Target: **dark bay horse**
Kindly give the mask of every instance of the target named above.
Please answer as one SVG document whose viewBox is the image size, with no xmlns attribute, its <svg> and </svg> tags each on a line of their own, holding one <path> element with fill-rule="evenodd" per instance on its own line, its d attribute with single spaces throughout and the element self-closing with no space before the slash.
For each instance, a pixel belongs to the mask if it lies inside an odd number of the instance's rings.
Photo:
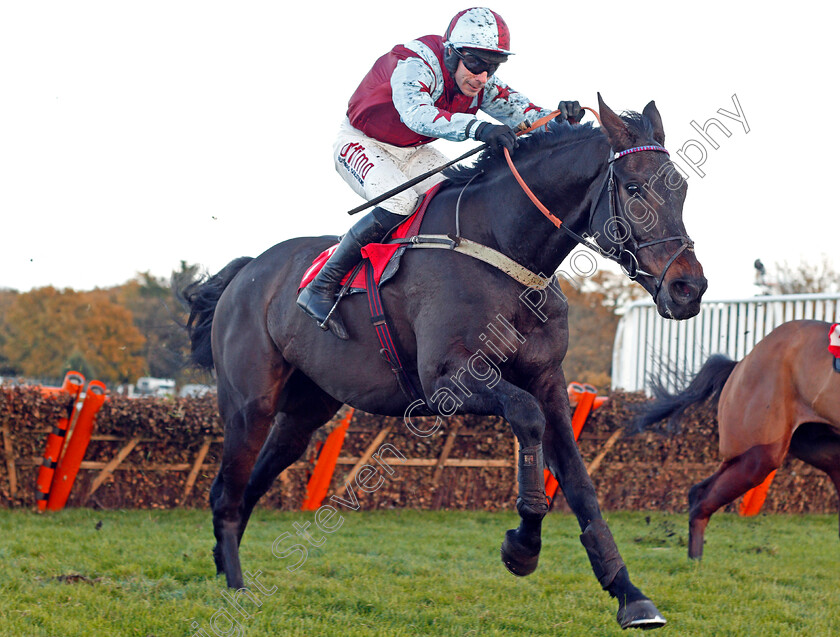
<svg viewBox="0 0 840 637">
<path fill-rule="evenodd" d="M 637 429 L 643 429 L 667 418 L 674 425 L 689 406 L 710 399 L 716 404 L 722 464 L 714 474 L 692 487 L 689 492 L 689 557 L 698 559 L 702 556 L 705 529 L 712 514 L 762 482 L 771 472 L 779 467 L 788 453 L 828 474 L 840 497 L 840 374 L 833 370 L 834 360 L 827 348 L 830 324 L 818 321 L 798 320 L 782 324 L 765 337 L 738 363 L 720 354 L 710 357 L 685 389 L 675 394 L 657 389 L 655 400 L 646 404 L 635 423 Z"/>
<path fill-rule="evenodd" d="M 430 412 L 503 416 L 519 442 L 519 528 L 507 532 L 502 548 L 503 563 L 515 575 L 527 575 L 537 567 L 542 519 L 548 510 L 543 479 L 544 463 L 553 471 L 582 529 L 581 539 L 600 584 L 619 601 L 618 621 L 624 626 L 654 627 L 665 623 L 654 604 L 633 585 L 606 523 L 573 437 L 566 383 L 561 365 L 568 343 L 567 303 L 553 274 L 577 244 L 574 236 L 589 234 L 606 255 L 619 260 L 655 300 L 661 314 L 678 320 L 696 315 L 707 284 L 681 221 L 686 185 L 665 152 L 662 122 L 653 101 L 640 113 L 617 115 L 599 99 L 602 127 L 553 124 L 522 139 L 513 160 L 525 181 L 568 231 L 557 230 L 525 195 L 501 157 L 485 156 L 472 167 L 453 170 L 428 206 L 421 232 L 464 237 L 494 249 L 536 274 L 547 273 L 548 288 L 528 288 L 498 268 L 450 250 L 407 250 L 397 273 L 382 289 L 382 301 L 404 366 Z M 339 341 L 296 308 L 294 301 L 302 275 L 317 255 L 337 241 L 335 237 L 293 239 L 274 246 L 257 258 L 239 258 L 205 281 L 196 281 L 182 293 L 190 306 L 189 326 L 194 361 L 215 371 L 225 436 L 221 466 L 210 492 L 216 541 L 214 561 L 230 587 L 243 587 L 238 547 L 252 509 L 279 473 L 303 455 L 312 434 L 346 404 L 370 413 L 408 418 L 411 401 L 382 357 L 364 294 L 352 294 L 340 302 L 339 310 L 351 338 Z M 511 342 L 488 339 L 489 327 L 504 319 Z"/>
</svg>

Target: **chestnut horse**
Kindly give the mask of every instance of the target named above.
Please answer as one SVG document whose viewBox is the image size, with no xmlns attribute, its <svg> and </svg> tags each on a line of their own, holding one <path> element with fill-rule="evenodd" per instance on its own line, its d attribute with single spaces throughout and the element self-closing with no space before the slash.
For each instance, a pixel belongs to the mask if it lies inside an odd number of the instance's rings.
<svg viewBox="0 0 840 637">
<path fill-rule="evenodd" d="M 599 98 L 602 127 L 554 123 L 522 139 L 513 162 L 533 192 L 562 222 L 559 231 L 528 198 L 501 157 L 486 154 L 471 167 L 451 170 L 427 208 L 421 231 L 449 241 L 451 249 L 407 249 L 398 272 L 381 288 L 382 304 L 409 383 L 402 382 L 382 356 L 365 294 L 350 294 L 337 306 L 351 338 L 342 341 L 322 329 L 294 305 L 300 279 L 317 255 L 336 242 L 336 237 L 300 238 L 280 243 L 256 258 L 239 258 L 205 281 L 197 281 L 182 292 L 190 307 L 189 327 L 194 362 L 216 371 L 219 409 L 226 430 L 221 465 L 210 492 L 215 538 L 214 561 L 230 587 L 243 587 L 238 547 L 253 507 L 279 473 L 303 455 L 312 434 L 346 404 L 373 414 L 409 417 L 415 402 L 400 387 L 413 384 L 427 413 L 494 415 L 505 418 L 519 442 L 519 528 L 507 532 L 502 548 L 503 563 L 514 575 L 527 575 L 536 568 L 541 544 L 541 524 L 547 510 L 542 468 L 547 465 L 556 476 L 582 531 L 581 539 L 600 584 L 619 602 L 618 620 L 623 627 L 655 627 L 665 623 L 655 605 L 633 584 L 599 508 L 597 497 L 573 438 L 566 384 L 561 366 L 568 344 L 567 303 L 553 274 L 581 240 L 620 262 L 653 297 L 661 315 L 680 320 L 697 314 L 707 283 L 681 220 L 686 185 L 665 151 L 662 122 L 653 101 L 639 114 L 616 115 Z M 456 246 L 477 244 L 490 248 L 506 264 L 500 267 L 456 252 Z M 546 284 L 527 287 L 512 272 L 526 272 Z M 507 342 L 487 335 L 504 324 Z"/>
<path fill-rule="evenodd" d="M 638 431 L 667 418 L 673 427 L 689 406 L 710 399 L 717 405 L 721 465 L 715 473 L 692 487 L 689 492 L 689 557 L 698 559 L 702 557 L 705 529 L 713 513 L 763 482 L 768 475 L 780 466 L 788 453 L 828 474 L 840 497 L 840 373 L 834 370 L 833 355 L 827 350 L 830 323 L 808 320 L 797 320 L 780 325 L 764 338 L 738 363 L 720 354 L 710 357 L 685 389 L 675 395 L 656 387 L 655 400 L 645 405 L 634 423 Z"/>
</svg>

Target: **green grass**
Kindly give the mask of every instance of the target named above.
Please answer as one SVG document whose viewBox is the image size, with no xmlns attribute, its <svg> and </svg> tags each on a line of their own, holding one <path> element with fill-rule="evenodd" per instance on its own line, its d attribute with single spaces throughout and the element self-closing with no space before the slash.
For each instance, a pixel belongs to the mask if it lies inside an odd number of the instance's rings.
<svg viewBox="0 0 840 637">
<path fill-rule="evenodd" d="M 272 554 L 272 542 L 283 533 L 295 533 L 294 523 L 312 522 L 313 514 L 258 511 L 242 543 L 244 570 L 260 571 L 265 593 L 257 593 L 262 606 L 240 599 L 251 617 L 238 616 L 241 634 L 257 636 L 348 637 L 559 635 L 621 635 L 614 616 L 618 604 L 599 588 L 579 540 L 576 521 L 569 515 L 551 514 L 544 525 L 544 543 L 539 570 L 527 579 L 510 576 L 499 561 L 499 546 L 505 530 L 517 522 L 514 514 L 395 511 L 346 514 L 343 524 L 293 572 L 286 571 L 299 555 L 280 560 Z M 213 575 L 211 515 L 206 511 L 117 511 L 69 510 L 49 515 L 3 510 L 0 516 L 0 636 L 194 635 L 193 621 L 211 637 L 210 618 L 221 609 L 232 610 L 221 596 L 224 582 Z M 607 517 L 635 583 L 652 598 L 669 621 L 661 635 L 816 636 L 840 635 L 840 549 L 836 516 L 762 516 L 746 519 L 728 514 L 716 514 L 708 529 L 705 559 L 699 564 L 686 559 L 686 516 L 665 514 L 611 513 Z M 224 635 L 222 614 L 217 614 L 217 628 Z"/>
</svg>

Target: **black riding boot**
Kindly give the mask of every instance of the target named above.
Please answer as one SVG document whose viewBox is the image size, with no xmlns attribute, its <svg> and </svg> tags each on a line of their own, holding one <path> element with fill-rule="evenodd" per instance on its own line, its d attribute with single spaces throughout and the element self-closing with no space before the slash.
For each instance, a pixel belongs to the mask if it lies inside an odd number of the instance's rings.
<svg viewBox="0 0 840 637">
<path fill-rule="evenodd" d="M 298 295 L 297 304 L 305 313 L 315 319 L 323 330 L 329 329 L 339 338 L 346 340 L 348 336 L 346 329 L 337 311 L 328 316 L 335 303 L 335 298 L 340 288 L 341 279 L 361 260 L 361 248 L 367 244 L 379 241 L 397 224 L 406 217 L 393 213 L 377 206 L 353 225 L 341 239 L 337 248 L 315 277 Z"/>
</svg>

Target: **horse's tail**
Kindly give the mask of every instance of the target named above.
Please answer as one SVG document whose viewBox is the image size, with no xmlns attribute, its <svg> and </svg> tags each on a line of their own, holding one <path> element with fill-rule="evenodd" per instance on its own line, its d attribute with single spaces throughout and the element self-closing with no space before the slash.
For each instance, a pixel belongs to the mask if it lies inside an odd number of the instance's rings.
<svg viewBox="0 0 840 637">
<path fill-rule="evenodd" d="M 690 406 L 711 398 L 714 405 L 718 403 L 723 387 L 738 363 L 721 354 L 717 354 L 710 357 L 691 381 L 681 390 L 676 393 L 671 393 L 658 381 L 652 388 L 654 399 L 641 405 L 635 410 L 636 415 L 630 425 L 630 430 L 636 434 L 663 420 L 668 419 L 668 430 L 676 431 L 681 417 Z"/>
<path fill-rule="evenodd" d="M 211 330 L 216 306 L 223 292 L 239 271 L 251 261 L 253 257 L 240 257 L 231 262 L 216 274 L 206 279 L 199 279 L 191 283 L 178 293 L 189 308 L 190 313 L 186 325 L 191 344 L 191 358 L 194 364 L 203 368 L 212 369 L 214 365 L 211 343 Z"/>
</svg>

